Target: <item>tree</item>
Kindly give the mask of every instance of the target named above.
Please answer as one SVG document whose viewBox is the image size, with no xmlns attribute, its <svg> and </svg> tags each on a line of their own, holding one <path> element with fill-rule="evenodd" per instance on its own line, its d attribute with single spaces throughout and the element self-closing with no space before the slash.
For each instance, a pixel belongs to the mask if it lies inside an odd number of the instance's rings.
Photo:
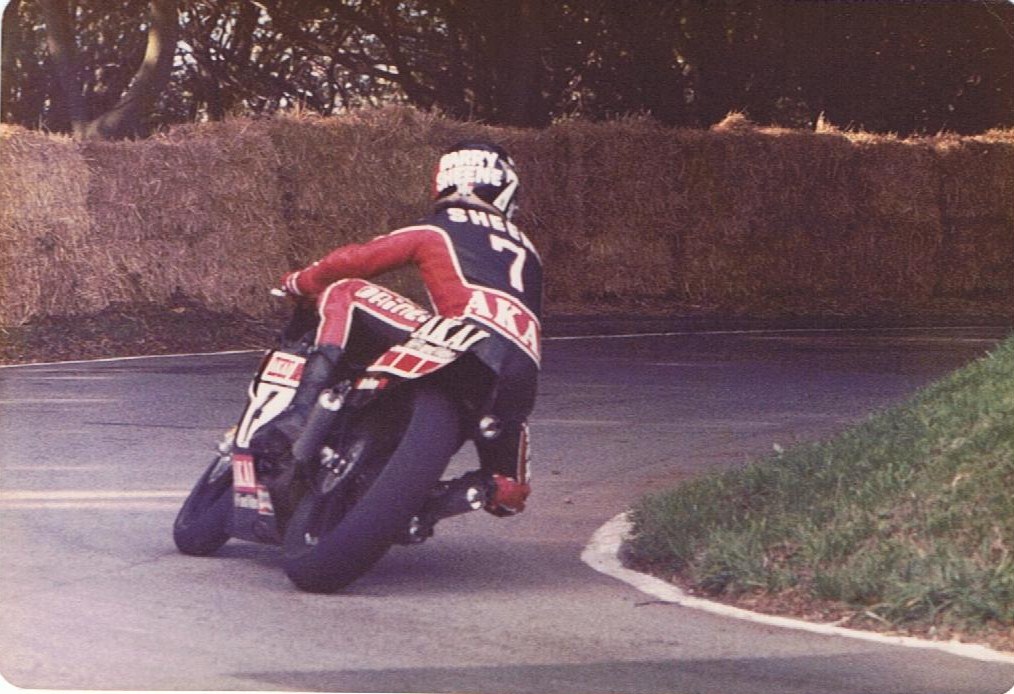
<svg viewBox="0 0 1014 694">
<path fill-rule="evenodd" d="M 149 3 L 146 45 L 138 67 L 132 74 L 124 68 L 122 56 L 134 53 L 129 45 L 113 49 L 122 59 L 96 67 L 94 60 L 84 60 L 83 52 L 99 50 L 110 37 L 101 33 L 94 44 L 79 39 L 86 31 L 78 31 L 75 25 L 94 26 L 96 12 L 85 7 L 69 8 L 66 0 L 39 0 L 39 7 L 45 27 L 46 43 L 53 72 L 59 85 L 63 111 L 74 135 L 80 138 L 118 139 L 146 135 L 150 129 L 146 119 L 169 80 L 179 32 L 176 0 L 153 0 Z M 87 72 L 92 72 L 93 79 L 82 79 Z"/>
<path fill-rule="evenodd" d="M 669 38 L 685 68 L 689 99 L 681 117 L 676 109 L 651 109 L 665 121 L 674 116 L 683 124 L 710 125 L 730 111 L 745 111 L 753 121 L 796 127 L 812 126 L 822 112 L 833 123 L 901 134 L 932 133 L 945 129 L 965 134 L 1014 125 L 1014 6 L 1005 0 L 876 2 L 773 0 L 727 0 L 707 3 L 694 0 L 679 3 L 679 28 Z"/>
<path fill-rule="evenodd" d="M 3 29 L 3 121 L 90 136 L 133 136 L 158 126 L 238 114 L 265 115 L 294 107 L 329 115 L 360 106 L 398 101 L 457 117 L 501 125 L 541 127 L 564 115 L 597 119 L 642 112 L 668 125 L 708 127 L 735 109 L 757 122 L 797 127 L 811 126 L 822 112 L 832 123 L 907 134 L 947 129 L 962 133 L 1014 125 L 1014 5 L 1004 0 L 912 0 L 904 2 L 855 2 L 832 0 L 514 0 L 179 0 L 179 34 L 172 0 L 78 0 L 71 15 L 67 0 L 17 0 L 6 8 Z M 136 24 L 140 16 L 151 16 L 146 35 Z"/>
<path fill-rule="evenodd" d="M 261 113 L 295 105 L 325 114 L 367 103 L 407 101 L 423 109 L 437 109 L 449 115 L 511 125 L 533 126 L 549 124 L 566 82 L 555 84 L 544 26 L 558 23 L 560 12 L 540 0 L 305 0 L 295 3 L 284 0 L 185 0 L 183 7 L 182 59 L 174 79 L 183 86 L 192 113 L 216 119 L 233 110 Z"/>
</svg>

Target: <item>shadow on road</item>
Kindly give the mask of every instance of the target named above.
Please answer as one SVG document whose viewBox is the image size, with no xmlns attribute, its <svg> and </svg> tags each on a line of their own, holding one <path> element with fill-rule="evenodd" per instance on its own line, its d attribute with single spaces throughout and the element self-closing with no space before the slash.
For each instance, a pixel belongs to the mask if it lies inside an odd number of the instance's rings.
<svg viewBox="0 0 1014 694">
<path fill-rule="evenodd" d="M 570 693 L 593 694 L 600 692 L 642 694 L 811 694 L 816 691 L 832 694 L 962 694 L 1004 693 L 1009 685 L 1009 668 L 983 666 L 975 678 L 941 680 L 940 675 L 912 673 L 903 688 L 885 690 L 878 663 L 887 656 L 872 652 L 844 656 L 743 659 L 628 661 L 463 667 L 433 667 L 375 670 L 347 670 L 303 672 L 254 672 L 235 675 L 263 686 L 279 686 L 310 691 L 355 692 L 441 692 L 474 691 L 477 683 L 484 683 L 478 690 L 491 693 Z"/>
</svg>

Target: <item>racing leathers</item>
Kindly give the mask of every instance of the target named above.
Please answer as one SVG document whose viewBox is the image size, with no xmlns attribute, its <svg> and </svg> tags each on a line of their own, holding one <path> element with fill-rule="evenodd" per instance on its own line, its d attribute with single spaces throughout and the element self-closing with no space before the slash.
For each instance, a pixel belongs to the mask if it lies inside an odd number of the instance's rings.
<svg viewBox="0 0 1014 694">
<path fill-rule="evenodd" d="M 366 365 L 392 345 L 404 341 L 412 331 L 431 317 L 431 313 L 403 296 L 368 281 L 372 277 L 410 263 L 418 267 L 437 315 L 475 322 L 492 334 L 479 348 L 479 357 L 496 375 L 490 413 L 500 421 L 500 433 L 491 440 L 475 437 L 482 471 L 494 478 L 497 489 L 490 511 L 502 516 L 522 510 L 530 488 L 530 451 L 527 419 L 534 406 L 541 351 L 541 324 L 543 277 L 541 258 L 527 236 L 491 206 L 460 202 L 438 206 L 434 213 L 413 224 L 363 243 L 340 247 L 312 265 L 282 278 L 287 292 L 316 299 L 320 321 L 315 340 L 315 349 L 341 355 L 342 361 Z"/>
</svg>

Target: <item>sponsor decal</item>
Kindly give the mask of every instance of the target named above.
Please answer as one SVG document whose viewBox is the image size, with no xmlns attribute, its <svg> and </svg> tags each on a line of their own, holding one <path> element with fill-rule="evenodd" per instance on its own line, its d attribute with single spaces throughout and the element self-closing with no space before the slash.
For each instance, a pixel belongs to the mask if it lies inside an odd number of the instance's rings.
<svg viewBox="0 0 1014 694">
<path fill-rule="evenodd" d="M 455 319 L 436 316 L 426 322 L 413 332 L 412 339 L 408 344 L 421 350 L 422 344 L 431 345 L 447 351 L 459 353 L 464 352 L 483 339 L 489 337 L 489 333 L 475 326 L 467 324 Z M 454 358 L 454 354 L 445 355 L 438 351 L 429 352 L 438 358 L 447 357 Z"/>
<path fill-rule="evenodd" d="M 383 390 L 389 383 L 389 379 L 382 377 L 378 377 L 367 375 L 359 379 L 355 386 L 357 390 Z"/>
<path fill-rule="evenodd" d="M 234 495 L 234 506 L 237 508 L 251 510 L 259 510 L 259 503 L 256 495 L 238 492 L 237 492 Z"/>
<path fill-rule="evenodd" d="M 443 155 L 439 161 L 435 187 L 438 192 L 450 187 L 455 187 L 463 189 L 476 185 L 491 185 L 500 188 L 504 183 L 504 171 L 495 167 L 499 158 L 496 153 L 482 150 L 460 150 Z"/>
<path fill-rule="evenodd" d="M 369 367 L 368 372 L 384 372 L 408 379 L 419 378 L 435 371 L 454 360 L 457 356 L 455 352 L 445 350 L 445 356 L 441 357 L 415 349 L 408 345 L 395 345 L 386 352 Z"/>
<path fill-rule="evenodd" d="M 257 490 L 257 484 L 253 456 L 249 454 L 238 453 L 233 456 L 233 486 L 235 491 L 241 493 L 251 493 L 256 494 Z"/>
<path fill-rule="evenodd" d="M 518 462 L 518 470 L 517 479 L 525 483 L 530 483 L 532 478 L 531 463 L 532 456 L 530 430 L 527 422 L 522 425 L 519 449 Z"/>
<path fill-rule="evenodd" d="M 411 339 L 403 345 L 395 345 L 377 359 L 369 369 L 370 372 L 387 372 L 403 378 L 412 379 L 426 375 L 452 362 L 462 353 L 489 336 L 488 332 L 482 329 L 455 319 L 436 316 L 430 319 L 412 333 Z"/>
<path fill-rule="evenodd" d="M 306 359 L 300 356 L 282 352 L 273 352 L 261 375 L 261 380 L 270 383 L 291 387 L 298 387 Z"/>
<path fill-rule="evenodd" d="M 410 300 L 388 291 L 376 285 L 366 285 L 356 291 L 355 297 L 364 300 L 368 304 L 374 306 L 391 315 L 401 317 L 413 322 L 420 323 L 428 318 L 431 314 L 426 310 Z"/>
<path fill-rule="evenodd" d="M 270 494 L 265 486 L 261 484 L 258 484 L 256 497 L 257 501 L 257 510 L 259 515 L 268 515 L 273 516 L 274 512 L 273 505 L 270 498 Z"/>
<path fill-rule="evenodd" d="M 538 364 L 541 357 L 541 327 L 537 318 L 521 303 L 508 296 L 475 289 L 466 309 L 466 315 L 479 321 L 507 337 L 520 347 Z"/>
</svg>

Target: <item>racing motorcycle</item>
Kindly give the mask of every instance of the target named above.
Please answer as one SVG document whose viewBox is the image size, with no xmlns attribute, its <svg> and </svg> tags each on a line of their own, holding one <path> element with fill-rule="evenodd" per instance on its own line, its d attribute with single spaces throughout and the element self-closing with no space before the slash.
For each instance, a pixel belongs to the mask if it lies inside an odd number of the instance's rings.
<svg viewBox="0 0 1014 694">
<path fill-rule="evenodd" d="M 494 376 L 480 356 L 490 333 L 468 322 L 436 315 L 419 326 L 405 342 L 393 346 L 373 362 L 321 393 L 289 455 L 275 461 L 260 459 L 249 447 L 255 433 L 287 408 L 299 384 L 302 369 L 313 342 L 314 312 L 304 307 L 295 310 L 276 347 L 267 351 L 248 388 L 248 400 L 237 423 L 218 444 L 216 456 L 198 480 L 177 515 L 173 528 L 174 543 L 185 555 L 212 555 L 231 538 L 282 546 L 284 571 L 298 588 L 313 592 L 332 592 L 346 586 L 368 571 L 395 544 L 415 544 L 431 536 L 437 520 L 483 508 L 493 491 L 479 474 L 441 482 L 450 459 L 470 436 L 495 437 L 499 422 L 483 411 Z"/>
</svg>

